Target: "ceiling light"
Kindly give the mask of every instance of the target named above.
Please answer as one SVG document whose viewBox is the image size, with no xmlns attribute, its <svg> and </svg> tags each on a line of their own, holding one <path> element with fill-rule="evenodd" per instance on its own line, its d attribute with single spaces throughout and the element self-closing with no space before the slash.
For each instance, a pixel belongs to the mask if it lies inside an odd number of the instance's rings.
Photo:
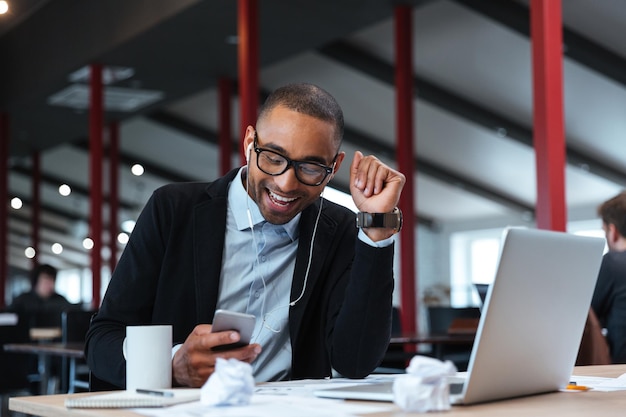
<svg viewBox="0 0 626 417">
<path fill-rule="evenodd" d="M 161 100 L 164 96 L 164 92 L 153 90 L 143 90 L 119 87 L 106 87 L 104 91 L 104 111 L 133 112 Z M 80 84 L 72 84 L 66 88 L 50 96 L 47 101 L 48 105 L 67 107 L 79 110 L 85 110 L 89 108 L 89 104 L 90 90 L 88 85 Z"/>
<path fill-rule="evenodd" d="M 69 196 L 71 193 L 71 188 L 70 186 L 66 184 L 61 184 L 63 185 L 60 185 L 58 190 L 60 195 L 65 196 Z"/>
<path fill-rule="evenodd" d="M 25 256 L 30 259 L 32 259 L 35 257 L 36 253 L 35 249 L 31 247 L 27 247 L 25 250 Z"/>
<path fill-rule="evenodd" d="M 135 176 L 139 176 L 143 175 L 144 171 L 144 169 L 142 165 L 140 164 L 135 164 L 131 167 L 131 171 Z"/>
<path fill-rule="evenodd" d="M 88 250 L 92 249 L 94 247 L 94 243 L 92 239 L 87 237 L 87 238 L 84 239 L 82 243 L 84 248 Z"/>
<path fill-rule="evenodd" d="M 133 68 L 127 67 L 103 67 L 102 72 L 102 80 L 103 84 L 107 85 L 133 77 L 135 72 Z M 68 81 L 72 83 L 89 83 L 91 71 L 89 66 L 85 66 L 75 71 L 68 76 Z"/>
<path fill-rule="evenodd" d="M 9 8 L 9 5 L 7 1 L 3 0 L 1 1 L 0 2 L 0 14 L 4 14 L 8 12 Z"/>
<path fill-rule="evenodd" d="M 22 200 L 20 198 L 16 197 L 14 197 L 11 201 L 11 207 L 16 210 L 22 208 L 23 204 Z"/>
<path fill-rule="evenodd" d="M 133 230 L 135 225 L 135 221 L 133 220 L 127 220 L 121 223 L 121 229 L 125 232 L 130 234 Z"/>
<path fill-rule="evenodd" d="M 124 245 L 128 243 L 129 239 L 129 235 L 127 233 L 123 232 L 122 232 L 118 234 L 117 239 L 119 243 Z"/>
<path fill-rule="evenodd" d="M 54 254 L 61 254 L 63 251 L 63 246 L 59 243 L 55 243 L 51 245 L 51 249 Z"/>
</svg>

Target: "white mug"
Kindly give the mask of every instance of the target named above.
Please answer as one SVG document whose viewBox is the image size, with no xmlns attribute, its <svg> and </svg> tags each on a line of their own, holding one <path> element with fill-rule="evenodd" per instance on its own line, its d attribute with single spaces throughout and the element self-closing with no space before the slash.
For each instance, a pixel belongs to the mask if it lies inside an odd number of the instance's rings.
<svg viewBox="0 0 626 417">
<path fill-rule="evenodd" d="M 126 326 L 126 337 L 123 344 L 123 353 L 126 360 L 126 390 L 134 390 L 138 388 L 154 389 L 171 388 L 172 362 L 171 356 L 172 340 L 172 325 L 146 325 L 144 326 Z"/>
</svg>

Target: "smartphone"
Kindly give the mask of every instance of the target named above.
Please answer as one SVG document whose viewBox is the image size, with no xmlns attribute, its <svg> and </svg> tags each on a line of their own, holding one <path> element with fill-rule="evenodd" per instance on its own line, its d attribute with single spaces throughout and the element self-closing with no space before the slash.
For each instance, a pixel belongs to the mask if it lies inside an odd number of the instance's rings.
<svg viewBox="0 0 626 417">
<path fill-rule="evenodd" d="M 256 319 L 254 315 L 219 309 L 215 313 L 212 325 L 212 332 L 216 332 L 230 330 L 236 330 L 240 335 L 240 341 L 235 343 L 214 347 L 213 350 L 226 350 L 246 345 L 250 343 L 251 338 L 254 328 Z"/>
</svg>

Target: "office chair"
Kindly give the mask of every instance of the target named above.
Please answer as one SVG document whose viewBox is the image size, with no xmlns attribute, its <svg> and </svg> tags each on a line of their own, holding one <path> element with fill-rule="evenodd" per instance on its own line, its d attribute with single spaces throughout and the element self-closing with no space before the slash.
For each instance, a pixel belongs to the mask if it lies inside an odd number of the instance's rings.
<svg viewBox="0 0 626 417">
<path fill-rule="evenodd" d="M 0 326 L 0 393 L 1 399 L 0 415 L 8 415 L 8 397 L 13 394 L 20 393 L 31 394 L 31 382 L 29 376 L 33 361 L 33 356 L 25 353 L 19 353 L 5 352 L 2 346 L 7 343 L 29 343 L 29 317 L 25 315 L 21 315 L 17 317 L 17 324 L 3 325 Z"/>
<path fill-rule="evenodd" d="M 480 309 L 476 307 L 456 308 L 448 306 L 428 306 L 428 313 L 429 332 L 433 335 L 445 335 L 449 333 L 450 326 L 455 319 L 480 319 Z M 469 363 L 469 358 L 471 354 L 472 345 L 445 344 L 439 347 L 436 355 L 441 360 L 449 360 L 453 362 L 459 371 L 466 371 Z"/>
<path fill-rule="evenodd" d="M 61 317 L 62 343 L 85 343 L 85 336 L 89 327 L 91 319 L 95 312 L 94 311 L 74 310 L 67 310 L 62 312 Z M 89 390 L 89 382 L 88 378 L 89 370 L 84 359 L 74 358 L 67 358 L 63 357 L 63 366 L 62 366 L 64 378 L 63 385 L 64 391 L 67 386 L 67 393 L 74 393 L 78 387 L 84 390 Z"/>
</svg>

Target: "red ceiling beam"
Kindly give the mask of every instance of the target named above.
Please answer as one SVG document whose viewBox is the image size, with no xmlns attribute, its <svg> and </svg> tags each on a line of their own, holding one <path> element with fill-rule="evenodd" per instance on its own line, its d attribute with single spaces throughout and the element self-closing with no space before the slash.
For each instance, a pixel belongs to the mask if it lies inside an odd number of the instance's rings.
<svg viewBox="0 0 626 417">
<path fill-rule="evenodd" d="M 534 142 L 536 161 L 537 186 L 536 222 L 539 229 L 566 231 L 565 174 L 565 156 L 566 150 L 564 133 L 562 47 L 562 21 L 560 0 L 532 0 L 530 9 L 531 21 L 531 38 L 533 66 L 533 94 Z"/>
<path fill-rule="evenodd" d="M 89 136 L 90 140 L 89 163 L 90 197 L 90 236 L 93 241 L 93 247 L 91 251 L 92 291 L 92 308 L 99 309 L 101 298 L 101 274 L 102 260 L 101 256 L 102 248 L 102 236 L 103 226 L 102 217 L 103 191 L 102 186 L 103 154 L 103 118 L 104 100 L 102 78 L 102 64 L 90 64 L 90 96 L 89 119 Z"/>
<path fill-rule="evenodd" d="M 395 54 L 396 58 L 395 75 L 396 103 L 396 133 L 397 137 L 396 158 L 398 162 L 398 169 L 406 175 L 406 183 L 403 189 L 400 201 L 400 208 L 404 214 L 404 222 L 402 230 L 399 236 L 400 242 L 400 251 L 401 273 L 400 279 L 401 295 L 401 323 L 403 332 L 413 333 L 417 331 L 417 310 L 416 306 L 417 282 L 415 268 L 416 246 L 415 234 L 414 179 L 413 175 L 415 171 L 413 138 L 414 126 L 413 95 L 414 97 L 413 80 L 412 35 L 412 10 L 410 6 L 403 5 L 395 7 L 394 14 Z"/>
</svg>

